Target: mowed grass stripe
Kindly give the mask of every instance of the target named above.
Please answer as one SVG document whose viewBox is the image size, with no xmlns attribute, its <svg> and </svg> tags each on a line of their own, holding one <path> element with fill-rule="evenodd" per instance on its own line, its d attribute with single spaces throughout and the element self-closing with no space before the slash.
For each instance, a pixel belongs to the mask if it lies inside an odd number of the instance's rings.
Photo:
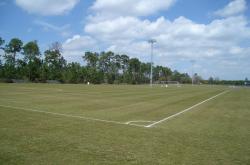
<svg viewBox="0 0 250 165">
<path fill-rule="evenodd" d="M 148 126 L 148 128 L 156 125 L 171 119 L 183 114 L 194 109 L 199 106 L 206 103 L 207 102 L 212 100 L 219 96 L 224 94 L 230 91 L 225 91 L 223 92 L 222 92 L 205 100 L 202 101 L 194 105 L 192 105 L 192 106 L 181 111 L 170 116 L 164 118 L 160 120 L 146 126 L 147 128 Z"/>
<path fill-rule="evenodd" d="M 139 106 L 131 106 L 130 108 L 126 107 L 120 110 L 124 111 L 122 112 L 118 111 L 114 109 L 110 112 L 107 114 L 111 113 L 113 114 L 112 116 L 116 115 L 118 117 L 122 119 L 120 120 L 124 120 L 127 118 L 131 118 L 134 120 L 146 119 L 149 120 L 159 120 L 164 116 L 168 116 L 176 113 L 180 111 L 189 106 L 193 105 L 199 101 L 210 97 L 214 94 L 218 93 L 219 92 L 207 93 L 203 93 L 205 92 L 195 95 L 188 95 L 180 97 L 180 96 L 175 97 L 170 100 L 166 101 L 162 100 L 158 100 L 159 102 L 160 103 L 154 102 L 149 102 L 151 103 L 145 102 L 141 102 L 140 104 L 136 104 Z M 174 100 L 178 98 L 178 101 Z"/>
<path fill-rule="evenodd" d="M 55 95 L 56 97 L 52 99 L 49 97 L 39 97 L 39 93 L 30 94 L 29 97 L 22 97 L 16 100 L 24 99 L 27 101 L 23 102 L 24 103 L 15 101 L 13 105 L 20 106 L 29 108 L 44 109 L 53 112 L 77 115 L 81 115 L 85 116 L 111 120 L 117 119 L 122 121 L 137 120 L 141 119 L 154 120 L 162 117 L 162 115 L 166 115 L 174 113 L 179 110 L 185 108 L 186 104 L 184 103 L 189 103 L 190 99 L 197 98 L 193 101 L 195 102 L 202 96 L 199 94 L 205 95 L 206 98 L 206 93 L 199 89 L 193 88 L 184 88 L 183 90 L 179 88 L 175 88 L 174 90 L 170 90 L 171 92 L 160 89 L 157 88 L 156 90 L 150 89 L 151 93 L 143 97 L 139 97 L 131 95 L 129 100 L 123 99 L 121 100 L 111 99 L 104 95 L 102 99 L 92 99 L 84 97 L 65 97 L 65 94 L 59 95 L 56 93 L 51 92 L 46 95 L 50 96 Z M 157 91 L 162 90 L 161 94 Z M 30 101 L 33 101 L 31 106 Z M 111 88 L 108 85 L 107 88 Z"/>
<path fill-rule="evenodd" d="M 212 101 L 201 105 L 201 111 L 191 111 L 169 122 L 158 125 L 152 129 L 126 126 L 94 121 L 89 122 L 68 117 L 59 117 L 37 113 L 29 113 L 19 110 L 0 109 L 0 155 L 0 164 L 84 164 L 116 164 L 133 165 L 138 164 L 149 165 L 156 164 L 160 165 L 173 164 L 202 164 L 206 165 L 217 164 L 224 165 L 249 164 L 250 158 L 250 134 L 249 130 L 250 108 L 250 90 L 244 88 L 235 90 Z M 169 103 L 180 107 L 185 105 L 192 104 L 196 101 L 202 98 L 208 98 L 215 92 L 223 91 L 225 87 L 190 86 L 188 87 L 182 87 L 183 93 L 173 94 L 174 97 L 169 97 Z M 34 93 L 24 93 L 24 95 L 14 95 L 8 96 L 8 92 L 15 92 L 14 86 L 26 86 L 39 88 L 40 84 L 14 84 L 10 85 L 0 84 L 0 96 L 4 99 L 3 103 L 7 103 L 6 99 L 12 99 L 17 101 L 24 100 L 28 102 L 30 107 L 39 105 L 37 101 L 34 105 L 32 98 L 40 98 L 34 89 Z M 48 90 L 48 95 L 52 95 L 56 96 L 49 100 L 43 99 L 41 103 L 46 103 L 58 110 L 65 105 L 71 106 L 75 104 L 80 106 L 83 102 L 76 104 L 83 99 L 75 96 L 58 96 Z M 98 90 L 126 91 L 126 87 L 116 90 L 106 86 L 88 88 L 89 92 L 98 92 Z M 110 108 L 112 108 L 112 102 L 114 106 L 122 104 L 122 100 L 113 98 L 106 97 Z M 146 97 L 145 102 L 151 104 L 164 105 L 167 101 L 160 97 L 150 102 Z M 131 87 L 136 90 L 150 94 L 147 88 L 140 86 L 127 86 L 129 92 Z M 71 85 L 53 85 L 53 88 L 62 88 L 70 91 Z M 132 99 L 137 97 L 136 92 L 131 95 L 127 102 L 132 104 L 137 102 Z M 72 85 L 72 92 L 75 93 L 78 88 L 81 89 L 83 85 Z M 115 111 L 106 113 L 109 118 L 113 117 Z M 160 111 L 153 114 L 160 114 L 165 113 L 163 105 Z M 142 112 L 137 114 L 146 118 L 148 113 Z M 151 94 L 161 93 L 161 89 L 157 89 Z M 65 97 L 70 97 L 70 101 L 65 103 Z M 68 113 L 74 113 L 74 109 L 68 109 Z M 142 111 L 143 105 L 137 107 Z M 17 106 L 25 105 L 18 102 Z M 125 107 L 120 113 L 127 110 Z M 53 105 L 53 99 L 57 101 Z M 30 95 L 24 99 L 25 95 Z M 145 123 L 135 123 L 140 125 Z M 48 85 L 42 84 L 43 87 Z"/>
<path fill-rule="evenodd" d="M 47 95 L 48 97 L 44 96 L 41 98 L 38 94 L 38 98 L 37 99 L 39 104 L 41 104 L 41 99 L 45 101 L 46 103 L 47 99 L 46 101 L 47 98 L 49 103 L 51 99 L 50 96 L 56 95 L 54 96 L 56 97 L 54 101 L 57 103 L 56 99 L 60 102 L 62 101 L 67 103 L 67 99 L 68 100 L 71 102 L 75 100 L 76 102 L 81 100 L 83 101 L 87 98 L 77 97 L 65 97 L 64 93 L 61 97 L 60 93 L 58 96 L 58 93 L 48 93 Z M 169 96 L 165 96 L 166 95 L 175 95 L 175 93 L 169 93 L 169 91 L 166 92 L 168 93 L 158 93 L 154 95 L 143 96 L 142 98 L 138 97 L 135 98 L 131 100 L 136 102 L 140 101 L 144 101 L 145 100 L 149 101 L 159 99 L 157 98 L 162 99 L 159 97 L 165 98 L 163 97 L 167 98 Z M 106 101 L 108 101 L 107 98 L 107 96 L 103 96 L 103 98 L 101 99 L 87 99 L 88 103 L 92 104 L 92 103 L 105 101 L 107 103 Z M 31 95 L 29 96 L 31 97 L 33 102 L 36 102 L 36 96 Z M 21 99 L 26 99 L 28 96 L 24 97 L 21 97 Z M 176 91 L 182 93 L 183 93 L 183 91 L 179 90 L 181 91 Z M 122 102 L 126 101 L 128 100 L 123 99 Z M 128 98 L 132 98 L 134 97 L 130 97 Z M 189 91 L 192 92 L 193 94 L 193 91 Z M 114 104 L 113 106 L 115 106 Z M 117 103 L 117 100 L 116 101 Z"/>
</svg>

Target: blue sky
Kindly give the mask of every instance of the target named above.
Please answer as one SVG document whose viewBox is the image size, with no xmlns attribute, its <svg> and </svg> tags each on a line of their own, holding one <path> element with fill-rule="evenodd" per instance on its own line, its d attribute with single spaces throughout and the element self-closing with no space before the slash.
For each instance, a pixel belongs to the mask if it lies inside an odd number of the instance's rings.
<svg viewBox="0 0 250 165">
<path fill-rule="evenodd" d="M 241 79 L 250 78 L 250 71 L 249 67 L 250 63 L 250 29 L 249 20 L 250 16 L 249 7 L 249 1 L 245 0 L 154 0 L 56 0 L 38 0 L 34 1 L 28 0 L 0 0 L 0 18 L 1 22 L 0 31 L 0 36 L 8 42 L 11 38 L 17 37 L 26 42 L 37 39 L 42 51 L 48 48 L 49 44 L 55 41 L 61 42 L 63 46 L 63 56 L 69 61 L 76 61 L 83 64 L 82 56 L 85 51 L 106 51 L 110 50 L 119 53 L 124 53 L 132 57 L 136 57 L 145 62 L 150 60 L 150 48 L 147 40 L 154 37 L 157 41 L 155 48 L 154 63 L 176 69 L 182 72 L 186 72 L 190 74 L 192 69 L 190 60 L 195 60 L 194 71 L 204 78 L 211 76 L 223 79 Z"/>
</svg>

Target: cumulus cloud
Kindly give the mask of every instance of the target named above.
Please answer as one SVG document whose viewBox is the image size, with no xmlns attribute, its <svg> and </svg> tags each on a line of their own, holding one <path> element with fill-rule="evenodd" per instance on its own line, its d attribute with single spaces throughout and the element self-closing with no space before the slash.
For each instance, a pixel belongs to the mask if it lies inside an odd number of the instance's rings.
<svg viewBox="0 0 250 165">
<path fill-rule="evenodd" d="M 96 0 L 91 8 L 93 11 L 97 12 L 97 15 L 102 16 L 106 16 L 110 17 L 115 16 L 145 16 L 149 15 L 154 14 L 162 10 L 166 10 L 172 6 L 175 2 L 176 0 L 126 0 Z"/>
<path fill-rule="evenodd" d="M 245 10 L 246 12 L 247 6 L 246 1 L 244 0 L 234 0 L 232 1 L 222 9 L 218 10 L 214 12 L 215 15 L 223 17 L 227 17 L 235 15 L 242 14 Z"/>
<path fill-rule="evenodd" d="M 46 15 L 61 15 L 66 13 L 70 11 L 79 1 L 80 0 L 34 0 L 36 1 L 28 0 L 16 0 L 16 5 L 17 5 L 26 11 L 30 13 L 31 13 L 48 16 Z"/>
<path fill-rule="evenodd" d="M 194 59 L 198 60 L 204 68 L 199 69 L 199 73 L 205 77 L 205 78 L 214 75 L 225 77 L 225 75 L 218 73 L 218 70 L 231 70 L 230 67 L 232 67 L 231 62 L 236 60 L 236 63 L 240 66 L 246 66 L 247 60 L 249 57 L 250 51 L 241 45 L 250 37 L 250 30 L 246 16 L 240 15 L 220 19 L 216 19 L 207 24 L 196 23 L 189 19 L 181 16 L 172 21 L 169 20 L 164 17 L 160 17 L 157 19 L 152 21 L 135 17 L 128 16 L 105 20 L 97 22 L 88 22 L 84 29 L 86 33 L 98 39 L 98 42 L 105 42 L 108 46 L 105 50 L 110 50 L 120 54 L 124 53 L 133 57 L 137 57 L 146 62 L 149 61 L 150 46 L 147 42 L 148 38 L 153 38 L 157 40 L 154 59 L 155 64 L 171 66 L 173 69 L 181 61 L 186 61 L 187 64 L 190 59 Z M 177 67 L 178 70 L 185 72 L 188 70 Z M 234 73 L 237 75 L 236 71 L 231 71 L 232 75 Z M 222 65 L 221 61 L 224 61 L 223 67 L 219 65 Z M 210 66 L 216 66 L 214 69 Z M 208 65 L 206 64 L 210 61 Z"/>
<path fill-rule="evenodd" d="M 94 22 L 90 23 L 85 26 L 85 32 L 101 40 L 110 44 L 112 49 L 118 51 L 134 50 L 133 48 L 133 44 L 137 45 L 134 48 L 143 48 L 141 52 L 135 50 L 138 54 L 145 54 L 145 42 L 150 38 L 155 38 L 158 42 L 158 55 L 166 54 L 185 57 L 192 57 L 196 56 L 203 57 L 210 57 L 217 54 L 225 52 L 230 46 L 239 44 L 250 37 L 250 30 L 247 26 L 247 19 L 243 16 L 238 16 L 236 17 L 231 17 L 212 21 L 210 24 L 202 24 L 196 23 L 184 17 L 180 17 L 172 21 L 170 21 L 163 17 L 161 17 L 154 21 L 146 20 L 140 20 L 139 18 L 131 17 L 121 17 L 111 20 L 107 20 L 100 22 Z M 128 53 L 134 52 L 132 51 Z"/>
<path fill-rule="evenodd" d="M 86 51 L 96 51 L 98 50 L 97 43 L 95 39 L 89 36 L 74 35 L 74 36 L 68 39 L 62 44 L 63 52 L 63 56 L 69 61 L 82 61 L 82 57 Z"/>
<path fill-rule="evenodd" d="M 155 47 L 155 53 L 154 58 L 155 64 L 164 65 L 168 65 L 173 69 L 177 69 L 186 73 L 188 66 L 177 68 L 175 67 L 184 61 L 187 63 L 192 59 L 199 61 L 199 65 L 204 67 L 199 69 L 199 73 L 206 77 L 213 75 L 222 76 L 226 76 L 218 74 L 218 70 L 231 70 L 231 74 L 238 73 L 229 68 L 232 67 L 232 61 L 236 62 L 239 66 L 247 66 L 247 59 L 249 58 L 250 50 L 242 44 L 250 38 L 250 30 L 247 18 L 241 13 L 246 9 L 238 7 L 234 12 L 225 11 L 227 17 L 216 19 L 207 24 L 197 23 L 181 15 L 172 21 L 162 16 L 154 20 L 145 19 L 141 16 L 153 14 L 161 10 L 168 9 L 175 1 L 165 1 L 168 5 L 160 7 L 156 7 L 146 10 L 148 3 L 162 3 L 164 1 L 133 1 L 127 0 L 128 4 L 125 3 L 125 0 L 96 0 L 94 4 L 91 8 L 94 11 L 93 16 L 89 16 L 84 27 L 85 36 L 76 35 L 69 39 L 63 44 L 68 56 L 71 55 L 75 57 L 83 54 L 84 51 L 106 51 L 110 50 L 122 54 L 127 54 L 132 57 L 136 57 L 146 62 L 150 61 L 150 46 L 146 40 L 153 38 L 157 40 Z M 223 9 L 218 11 L 229 10 L 231 4 L 236 5 L 242 4 L 246 7 L 245 1 L 239 0 L 235 0 L 228 5 Z M 144 10 L 138 10 L 136 6 L 139 5 L 146 6 Z M 219 66 L 223 62 L 223 66 Z M 145 4 L 139 4 L 144 2 Z"/>
</svg>

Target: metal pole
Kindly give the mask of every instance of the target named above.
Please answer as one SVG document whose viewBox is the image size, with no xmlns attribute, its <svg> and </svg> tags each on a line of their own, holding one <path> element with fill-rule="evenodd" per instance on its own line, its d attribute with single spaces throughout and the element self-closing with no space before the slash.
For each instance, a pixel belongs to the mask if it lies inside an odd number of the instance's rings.
<svg viewBox="0 0 250 165">
<path fill-rule="evenodd" d="M 153 63 L 153 43 L 151 43 L 151 66 L 150 79 L 150 85 L 152 88 L 152 73 L 153 65 L 152 67 Z"/>
<path fill-rule="evenodd" d="M 193 69 L 194 71 L 194 66 L 195 60 L 191 60 L 190 62 L 192 63 L 192 74 L 191 72 L 192 76 L 191 79 L 192 77 L 192 85 L 194 85 L 194 75 L 193 71 L 194 73 Z"/>
<path fill-rule="evenodd" d="M 151 39 L 148 41 L 151 45 L 151 66 L 150 79 L 150 85 L 152 88 L 153 78 L 153 44 L 157 42 L 155 41 L 157 40 Z"/>
</svg>

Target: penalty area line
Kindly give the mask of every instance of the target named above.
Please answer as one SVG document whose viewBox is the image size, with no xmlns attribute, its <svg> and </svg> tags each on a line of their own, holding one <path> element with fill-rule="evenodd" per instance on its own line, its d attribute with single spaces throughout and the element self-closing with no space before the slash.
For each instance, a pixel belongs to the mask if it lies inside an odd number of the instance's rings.
<svg viewBox="0 0 250 165">
<path fill-rule="evenodd" d="M 0 107 L 8 108 L 13 109 L 26 111 L 42 113 L 47 114 L 58 116 L 60 116 L 74 118 L 82 119 L 91 121 L 95 121 L 109 123 L 117 124 L 122 125 L 127 125 L 141 127 L 146 127 L 142 125 L 133 124 L 131 122 L 131 124 L 126 122 L 126 123 L 115 121 L 110 120 L 106 120 L 94 118 L 80 116 L 65 114 L 61 113 L 51 112 L 39 110 L 27 108 L 18 107 L 6 105 L 1 105 L 0 103 Z"/>
<path fill-rule="evenodd" d="M 192 106 L 177 113 L 162 119 L 158 121 L 153 123 L 146 126 L 144 127 L 149 128 L 163 122 L 175 117 L 180 115 L 188 111 L 189 111 L 198 106 L 215 98 L 228 92 L 230 91 L 228 90 L 223 92 L 222 92 L 205 100 L 196 104 Z"/>
</svg>

